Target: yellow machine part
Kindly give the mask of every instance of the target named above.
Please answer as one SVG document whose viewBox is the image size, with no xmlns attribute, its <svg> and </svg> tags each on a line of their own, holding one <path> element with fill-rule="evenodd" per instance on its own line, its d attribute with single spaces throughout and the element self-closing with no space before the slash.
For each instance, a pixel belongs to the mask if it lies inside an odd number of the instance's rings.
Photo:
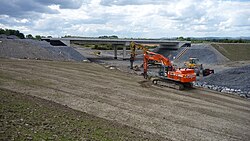
<svg viewBox="0 0 250 141">
<path fill-rule="evenodd" d="M 200 61 L 196 58 L 190 58 L 188 62 L 184 62 L 186 63 L 184 65 L 188 68 L 192 69 L 200 67 L 200 64 L 197 62 Z"/>
</svg>

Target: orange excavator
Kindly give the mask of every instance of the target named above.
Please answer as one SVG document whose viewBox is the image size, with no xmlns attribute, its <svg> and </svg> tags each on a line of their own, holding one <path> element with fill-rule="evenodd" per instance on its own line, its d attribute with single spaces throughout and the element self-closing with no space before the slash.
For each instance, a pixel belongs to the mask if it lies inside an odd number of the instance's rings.
<svg viewBox="0 0 250 141">
<path fill-rule="evenodd" d="M 169 59 L 160 54 L 155 53 L 150 51 L 149 50 L 144 48 L 143 45 L 142 45 L 132 42 L 131 45 L 131 57 L 135 57 L 135 49 L 133 48 L 144 49 L 143 66 L 144 69 L 143 74 L 144 78 L 152 80 L 153 84 L 157 85 L 164 86 L 181 90 L 188 87 L 192 87 L 192 82 L 196 81 L 196 75 L 194 69 L 186 69 L 188 68 L 182 69 L 178 69 L 174 68 L 174 67 Z M 156 73 L 149 73 L 149 71 L 150 67 L 154 66 L 160 64 L 159 71 Z M 153 63 L 150 62 L 155 62 Z"/>
</svg>

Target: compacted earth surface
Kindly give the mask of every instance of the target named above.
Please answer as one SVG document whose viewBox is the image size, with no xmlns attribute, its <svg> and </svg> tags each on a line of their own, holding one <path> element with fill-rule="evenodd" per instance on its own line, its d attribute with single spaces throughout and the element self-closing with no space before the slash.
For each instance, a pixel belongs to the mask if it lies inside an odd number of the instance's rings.
<svg viewBox="0 0 250 141">
<path fill-rule="evenodd" d="M 0 88 L 0 104 L 1 110 L 0 114 L 1 118 L 0 140 L 68 140 L 164 140 L 164 138 L 156 134 L 154 134 L 124 125 L 117 122 L 111 121 L 106 120 L 86 113 L 74 110 L 64 105 L 58 104 L 52 101 L 45 100 L 37 97 Z"/>
<path fill-rule="evenodd" d="M 0 112 L 1 125 L 0 138 L 3 140 L 14 140 L 19 139 L 34 140 L 38 139 L 51 140 L 69 139 L 76 140 L 246 140 L 250 139 L 249 128 L 250 130 L 250 104 L 248 99 L 244 99 L 233 95 L 211 91 L 203 88 L 196 88 L 183 91 L 153 86 L 141 76 L 120 71 L 116 69 L 105 68 L 105 66 L 94 63 L 80 62 L 69 62 L 17 59 L 0 59 L 0 84 L 1 114 Z"/>
</svg>

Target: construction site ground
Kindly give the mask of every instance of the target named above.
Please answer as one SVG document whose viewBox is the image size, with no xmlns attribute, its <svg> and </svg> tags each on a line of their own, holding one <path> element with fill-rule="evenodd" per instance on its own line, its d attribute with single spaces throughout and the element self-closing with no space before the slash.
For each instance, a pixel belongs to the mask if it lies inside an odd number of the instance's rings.
<svg viewBox="0 0 250 141">
<path fill-rule="evenodd" d="M 103 140 L 107 141 L 112 140 L 116 141 L 119 140 L 164 140 L 164 138 L 156 134 L 154 134 L 124 125 L 117 122 L 106 120 L 80 111 L 74 110 L 64 105 L 59 104 L 52 101 L 46 100 L 40 98 L 17 92 L 12 91 L 5 89 L 0 88 L 0 105 L 1 109 L 0 113 L 1 117 L 0 140 L 2 141 L 17 140 L 65 140 L 65 141 L 72 140 L 72 141 L 79 140 L 87 141 L 98 140 Z"/>
<path fill-rule="evenodd" d="M 40 60 L 12 59 L 0 59 L 0 82 L 1 94 L 11 91 L 8 93 L 20 93 L 37 97 L 57 103 L 102 119 L 109 124 L 110 121 L 130 127 L 132 132 L 140 135 L 144 133 L 150 133 L 146 137 L 138 138 L 134 140 L 231 140 L 250 140 L 250 132 L 250 105 L 249 100 L 232 95 L 219 93 L 202 88 L 198 88 L 182 91 L 172 89 L 153 86 L 139 75 L 133 75 L 114 69 L 106 68 L 102 65 L 94 63 L 47 61 Z M 125 138 L 120 140 L 130 140 Z M 6 116 L 2 113 L 1 117 Z M 59 110 L 62 107 L 58 106 Z M 124 133 L 125 137 L 128 134 Z"/>
</svg>

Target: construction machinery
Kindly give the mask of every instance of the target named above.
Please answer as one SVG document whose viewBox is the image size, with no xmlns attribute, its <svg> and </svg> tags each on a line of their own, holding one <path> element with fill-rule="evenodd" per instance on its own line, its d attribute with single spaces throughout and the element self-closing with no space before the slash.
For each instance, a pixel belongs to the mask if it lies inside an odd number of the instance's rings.
<svg viewBox="0 0 250 141">
<path fill-rule="evenodd" d="M 184 68 L 194 69 L 197 76 L 199 76 L 202 72 L 203 68 L 202 64 L 199 63 L 199 59 L 197 58 L 189 58 L 189 61 L 184 62 Z"/>
<path fill-rule="evenodd" d="M 145 54 L 146 50 L 147 51 L 149 50 L 144 46 L 140 44 L 138 44 L 132 41 L 130 44 L 131 55 L 130 53 L 131 57 L 130 55 L 130 69 L 133 69 L 134 68 L 133 63 L 135 61 L 135 57 L 137 54 L 136 53 L 136 49 L 138 49 L 143 50 L 143 54 Z"/>
<path fill-rule="evenodd" d="M 202 66 L 203 65 L 199 64 L 199 59 L 197 58 L 189 58 L 189 61 L 184 63 L 185 66 L 189 68 L 194 68 L 198 67 L 202 68 Z"/>
<path fill-rule="evenodd" d="M 153 84 L 177 89 L 182 90 L 187 87 L 192 87 L 192 82 L 196 81 L 196 75 L 194 69 L 187 69 L 189 68 L 181 69 L 182 68 L 177 69 L 175 68 L 169 59 L 160 54 L 155 53 L 150 51 L 143 46 L 134 42 L 131 42 L 131 57 L 135 57 L 135 50 L 136 48 L 145 50 L 144 51 L 143 60 L 143 69 L 144 67 L 143 74 L 144 78 L 152 80 Z M 159 67 L 156 73 L 150 73 L 149 71 L 152 66 L 156 65 L 156 63 Z M 153 62 L 155 63 L 150 63 Z"/>
<path fill-rule="evenodd" d="M 202 74 L 202 76 L 206 76 L 211 74 L 214 73 L 214 70 L 210 69 L 204 69 L 202 64 L 199 63 L 199 59 L 194 57 L 193 58 L 189 58 L 189 61 L 185 62 L 184 63 L 184 68 L 194 69 L 197 76 L 201 76 L 199 75 Z"/>
</svg>

